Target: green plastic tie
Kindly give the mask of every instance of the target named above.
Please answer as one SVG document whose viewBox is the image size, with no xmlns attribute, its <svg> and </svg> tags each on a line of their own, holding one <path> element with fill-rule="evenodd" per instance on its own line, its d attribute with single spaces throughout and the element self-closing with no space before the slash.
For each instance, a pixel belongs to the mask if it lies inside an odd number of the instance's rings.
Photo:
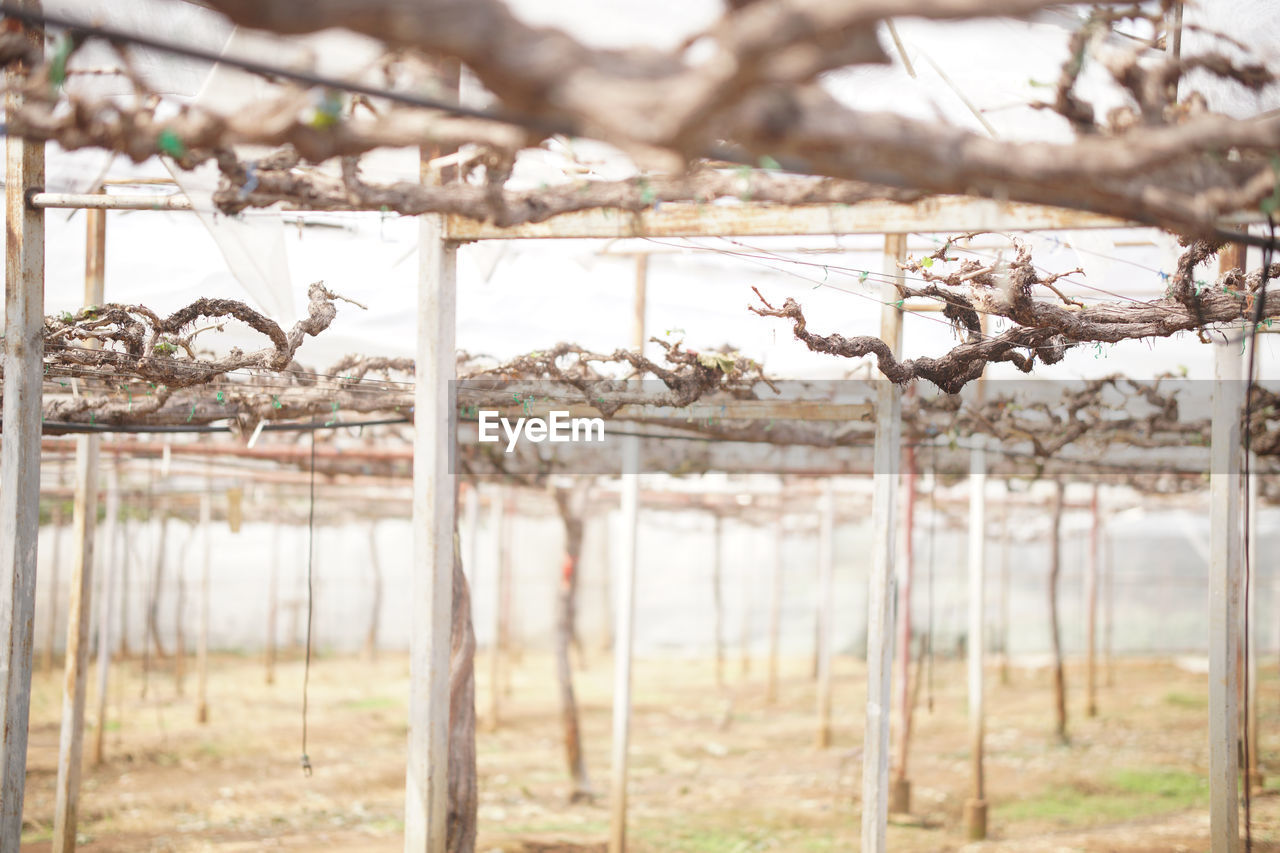
<svg viewBox="0 0 1280 853">
<path fill-rule="evenodd" d="M 177 133 L 170 128 L 166 128 L 161 130 L 157 137 L 157 147 L 163 152 L 175 158 L 180 158 L 184 156 L 187 150 Z"/>
</svg>

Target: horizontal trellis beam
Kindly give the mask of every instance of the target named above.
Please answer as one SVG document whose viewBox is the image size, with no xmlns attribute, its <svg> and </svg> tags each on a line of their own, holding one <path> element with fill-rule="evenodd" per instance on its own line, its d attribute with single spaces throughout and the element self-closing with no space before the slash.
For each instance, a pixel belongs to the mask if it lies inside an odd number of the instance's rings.
<svg viewBox="0 0 1280 853">
<path fill-rule="evenodd" d="M 658 237 L 769 236 L 1087 229 L 1142 227 L 1124 220 L 1054 207 L 953 196 L 937 196 L 915 202 L 869 201 L 854 204 L 790 206 L 760 203 L 714 204 L 667 203 L 642 212 L 599 209 L 558 215 L 545 221 L 505 228 L 459 216 L 447 216 L 446 233 L 450 240 L 613 238 Z"/>
<path fill-rule="evenodd" d="M 97 193 L 86 194 L 38 192 L 31 195 L 30 204 L 34 209 L 135 210 L 180 211 L 189 211 L 193 209 L 189 198 L 182 194 L 152 194 L 122 195 Z"/>
<path fill-rule="evenodd" d="M 446 238 L 454 242 L 490 239 L 547 239 L 865 234 L 966 231 L 1011 231 L 1139 227 L 1134 223 L 1111 217 L 1045 206 L 953 196 L 938 196 L 911 203 L 868 201 L 855 204 L 789 206 L 763 203 L 708 204 L 670 203 L 639 213 L 606 208 L 563 214 L 542 221 L 505 228 L 455 215 L 446 217 Z M 185 194 L 122 194 L 41 192 L 32 194 L 29 204 L 36 209 L 79 209 L 187 211 L 194 209 Z"/>
</svg>

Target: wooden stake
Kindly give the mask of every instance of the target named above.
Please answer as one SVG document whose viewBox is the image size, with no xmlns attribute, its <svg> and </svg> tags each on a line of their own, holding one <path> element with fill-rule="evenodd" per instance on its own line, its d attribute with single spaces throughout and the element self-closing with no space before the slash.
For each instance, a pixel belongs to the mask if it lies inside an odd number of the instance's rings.
<svg viewBox="0 0 1280 853">
<path fill-rule="evenodd" d="M 967 669 L 969 728 L 971 759 L 971 784 L 970 797 L 963 808 L 966 837 L 972 841 L 987 838 L 988 805 L 985 797 L 985 710 L 984 661 L 986 633 L 985 604 L 986 475 L 986 443 L 982 437 L 976 437 L 970 454 L 968 556 L 968 593 Z"/>
<path fill-rule="evenodd" d="M 159 522 L 158 538 L 155 547 L 153 573 L 147 619 L 148 642 L 153 643 L 155 656 L 162 658 L 168 657 L 162 645 L 158 625 L 158 607 L 163 581 L 164 570 L 167 560 L 167 536 L 170 519 L 168 515 L 162 512 Z M 145 697 L 146 685 L 144 679 L 143 692 Z"/>
<path fill-rule="evenodd" d="M 1210 839 L 1214 853 L 1235 853 L 1239 848 L 1238 804 L 1238 717 L 1237 654 L 1240 607 L 1240 419 L 1243 399 L 1238 341 L 1215 342 L 1215 388 L 1212 412 L 1210 490 L 1209 660 L 1209 731 Z M 1226 255 L 1220 260 L 1224 266 L 1232 262 Z"/>
<path fill-rule="evenodd" d="M 619 570 L 617 575 L 616 632 L 614 643 L 614 680 L 609 853 L 623 853 L 626 847 L 627 780 L 628 775 L 629 735 L 632 707 L 632 671 L 634 628 L 634 593 L 637 563 L 639 484 L 639 438 L 627 438 L 623 451 L 623 473 L 621 484 Z"/>
<path fill-rule="evenodd" d="M 278 600 L 278 589 L 279 567 L 283 557 L 281 524 L 278 520 L 273 524 L 272 541 L 272 558 L 268 569 L 267 612 L 267 622 L 264 649 L 265 683 L 271 685 L 275 683 L 275 670 L 277 659 L 277 630 L 279 605 Z"/>
<path fill-rule="evenodd" d="M 94 536 L 97 513 L 98 436 L 77 436 L 76 485 L 73 516 L 73 527 L 76 541 L 69 595 L 66 651 L 64 657 L 65 675 L 55 801 L 55 813 L 52 849 L 57 853 L 75 851 L 83 738 L 83 726 L 91 612 Z"/>
<path fill-rule="evenodd" d="M 1250 575 L 1245 605 L 1246 609 L 1249 641 L 1247 645 L 1246 656 L 1247 675 L 1246 712 L 1248 739 L 1246 746 L 1247 778 L 1252 790 L 1262 791 L 1264 781 L 1259 762 L 1258 687 L 1258 648 L 1260 637 L 1256 613 L 1257 592 L 1261 576 L 1258 549 L 1258 522 L 1260 473 L 1256 457 L 1251 460 L 1250 470 L 1252 475 L 1248 478 L 1249 499 L 1248 503 L 1249 521 L 1249 535 L 1246 545 L 1248 550 Z"/>
<path fill-rule="evenodd" d="M 715 670 L 716 687 L 723 692 L 725 685 L 725 650 L 723 626 L 724 620 L 722 586 L 723 539 L 722 532 L 723 521 L 720 515 L 713 515 L 713 556 L 711 582 L 712 582 L 714 648 Z"/>
<path fill-rule="evenodd" d="M 1115 591 L 1114 586 L 1115 572 L 1114 549 L 1114 539 L 1108 529 L 1104 527 L 1103 536 L 1105 559 L 1105 589 L 1103 623 L 1103 639 L 1105 675 L 1105 685 L 1109 688 L 1114 686 L 1114 648 L 1113 621 Z"/>
<path fill-rule="evenodd" d="M 739 675 L 741 680 L 745 681 L 749 676 L 751 659 L 750 652 L 751 617 L 752 613 L 754 581 L 745 563 L 741 569 L 740 588 L 742 592 L 741 609 L 742 607 L 739 637 L 740 665 Z"/>
<path fill-rule="evenodd" d="M 901 429 L 901 391 L 893 382 L 878 381 L 874 459 L 875 478 L 872 515 L 873 561 L 868 583 L 867 654 L 867 697 L 863 755 L 861 853 L 884 853 L 886 840 L 888 773 L 894 619 L 894 578 L 896 527 L 896 505 Z M 901 295 L 892 283 L 882 286 L 881 338 L 895 355 L 901 354 L 902 320 Z M 902 272 L 897 265 L 906 257 L 906 235 L 889 233 L 885 239 L 883 270 L 886 277 L 900 280 Z"/>
<path fill-rule="evenodd" d="M 121 546 L 119 563 L 120 577 L 119 586 L 120 614 L 118 629 L 120 639 L 118 652 L 122 660 L 128 660 L 132 654 L 129 639 L 129 601 L 131 588 L 130 583 L 130 565 L 132 557 L 132 543 L 129 532 L 130 524 L 127 517 L 120 520 L 119 531 Z"/>
<path fill-rule="evenodd" d="M 47 609 L 48 617 L 45 627 L 45 642 L 42 654 L 42 671 L 47 674 L 53 672 L 53 662 L 56 644 L 56 630 L 59 605 L 62 529 L 64 525 L 64 514 L 61 501 L 55 499 L 50 512 L 50 525 L 52 532 L 52 538 L 50 558 L 48 565 L 49 576 L 47 600 Z"/>
<path fill-rule="evenodd" d="M 1089 552 L 1086 562 L 1085 591 L 1086 609 L 1086 667 L 1087 671 L 1086 698 L 1086 714 L 1090 717 L 1097 717 L 1097 677 L 1096 654 L 1099 556 L 1100 538 L 1099 487 L 1095 484 L 1092 494 L 1090 507 L 1091 513 L 1091 525 L 1089 543 Z"/>
<path fill-rule="evenodd" d="M 779 653 L 783 588 L 782 570 L 784 561 L 785 521 L 780 517 L 774 531 L 774 541 L 770 606 L 767 701 L 771 704 L 776 703 L 778 696 Z"/>
<path fill-rule="evenodd" d="M 106 509 L 105 518 L 107 529 L 104 539 L 108 546 L 100 587 L 97 659 L 97 698 L 98 702 L 93 757 L 94 767 L 104 763 L 110 661 L 113 642 L 112 628 L 116 581 L 116 566 L 120 559 L 119 543 L 120 539 L 119 464 L 109 479 L 106 495 Z"/>
<path fill-rule="evenodd" d="M 478 554 L 479 496 L 477 486 L 473 482 L 468 485 L 464 501 L 463 514 L 463 542 L 466 548 L 463 566 L 470 587 L 474 587 L 475 575 L 475 566 Z"/>
<path fill-rule="evenodd" d="M 888 810 L 892 813 L 910 813 L 910 781 L 908 775 L 908 761 L 912 721 L 913 701 L 910 677 L 910 668 L 912 629 L 911 620 L 911 597 L 913 566 L 913 543 L 916 490 L 916 471 L 914 447 L 907 447 L 902 454 L 906 470 L 905 487 L 905 503 L 903 523 L 903 556 L 901 568 L 902 585 L 899 590 L 898 600 L 899 638 L 898 642 L 899 690 L 899 715 L 900 727 L 898 756 L 889 796 Z"/>
<path fill-rule="evenodd" d="M 419 216 L 419 277 L 413 478 L 413 582 L 411 595 L 412 629 L 410 645 L 411 675 L 405 817 L 405 853 L 445 853 L 448 816 L 447 782 L 450 691 L 450 653 L 454 520 L 454 475 L 448 465 L 453 444 L 455 359 L 456 275 L 456 244 L 443 240 L 443 218 L 437 215 Z"/>
<path fill-rule="evenodd" d="M 1010 512 L 1007 480 L 1004 486 L 1004 498 L 1001 503 L 1001 519 L 1000 576 L 1000 635 L 1001 639 L 1000 678 L 1001 684 L 1006 685 L 1010 684 L 1010 654 L 1009 649 L 1011 632 L 1009 604 L 1010 568 L 1009 560 L 1010 540 L 1009 518 Z"/>
<path fill-rule="evenodd" d="M 832 740 L 832 726 L 831 719 L 832 697 L 831 688 L 834 579 L 834 526 L 835 504 L 833 484 L 829 478 L 823 481 L 819 507 L 818 594 L 818 626 L 817 659 L 818 665 L 817 688 L 817 724 L 816 744 L 819 749 L 830 747 Z"/>
<path fill-rule="evenodd" d="M 210 607 L 210 569 L 212 546 L 211 483 L 206 481 L 204 490 L 200 493 L 199 516 L 201 561 L 198 624 L 197 655 L 197 697 L 196 720 L 201 725 L 208 723 L 208 696 L 207 692 Z"/>
<path fill-rule="evenodd" d="M 489 728 L 496 731 L 501 721 L 500 701 L 503 692 L 502 683 L 507 637 L 507 591 L 509 584 L 510 560 L 509 548 L 511 531 L 511 515 L 513 507 L 513 498 L 504 490 L 494 502 L 495 522 L 494 526 L 498 549 L 496 565 L 495 581 L 492 588 L 493 604 L 493 628 L 490 646 L 489 708 Z"/>
<path fill-rule="evenodd" d="M 1067 742 L 1067 712 L 1066 691 L 1058 601 L 1058 592 L 1061 569 L 1061 526 L 1064 502 L 1064 483 L 1059 479 L 1055 484 L 1055 495 L 1052 507 L 1050 538 L 1050 565 L 1048 583 L 1049 624 L 1053 657 L 1053 670 L 1055 713 L 1055 734 L 1062 743 Z"/>
<path fill-rule="evenodd" d="M 369 527 L 370 569 L 371 575 L 371 598 L 369 619 L 363 651 L 364 658 L 371 662 L 377 659 L 378 635 L 382 605 L 382 575 L 377 544 L 377 521 L 371 521 Z M 470 587 L 474 589 L 474 568 L 467 572 Z M 473 561 L 475 556 L 473 547 L 470 557 Z"/>
<path fill-rule="evenodd" d="M 188 646 L 185 617 L 187 608 L 186 595 L 187 575 L 193 552 L 193 547 L 198 546 L 199 530 L 193 527 L 183 541 L 175 573 L 174 627 L 174 665 L 173 669 L 176 695 L 181 698 L 185 696 L 186 659 Z"/>
<path fill-rule="evenodd" d="M 78 809 L 82 756 L 85 701 L 92 609 L 94 546 L 98 502 L 97 480 L 100 436 L 83 435 L 76 438 L 76 484 L 73 515 L 73 525 L 76 542 L 69 594 L 66 651 L 64 657 L 65 674 L 55 801 L 55 814 L 52 850 L 56 853 L 71 853 L 76 847 Z M 105 211 L 88 211 L 86 215 L 86 273 L 84 295 L 84 305 L 104 304 L 104 276 L 106 224 Z M 96 349 L 96 341 L 85 345 Z"/>
</svg>

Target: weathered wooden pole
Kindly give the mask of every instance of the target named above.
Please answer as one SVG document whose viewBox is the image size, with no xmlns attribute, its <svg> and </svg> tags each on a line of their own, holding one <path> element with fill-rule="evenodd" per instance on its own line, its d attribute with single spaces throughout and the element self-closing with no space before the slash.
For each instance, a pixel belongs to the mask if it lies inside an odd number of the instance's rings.
<svg viewBox="0 0 1280 853">
<path fill-rule="evenodd" d="M 186 596 L 187 575 L 193 548 L 198 545 L 199 530 L 194 525 L 181 546 L 175 574 L 174 619 L 174 665 L 173 669 L 176 695 L 181 698 L 185 696 L 186 661 L 188 645 L 185 620 L 187 607 Z"/>
<path fill-rule="evenodd" d="M 725 661 L 724 616 L 722 580 L 723 570 L 723 519 L 717 512 L 713 517 L 713 543 L 712 582 L 713 616 L 712 624 L 714 635 L 713 641 L 715 664 L 715 677 L 717 688 L 723 691 L 725 686 Z"/>
<path fill-rule="evenodd" d="M 206 480 L 205 489 L 200 493 L 199 515 L 201 562 L 198 622 L 197 657 L 197 696 L 196 719 L 199 724 L 208 723 L 208 669 L 210 602 L 210 565 L 213 546 L 212 531 L 211 483 Z"/>
<path fill-rule="evenodd" d="M 913 702 L 910 674 L 912 628 L 911 621 L 911 598 L 914 548 L 913 543 L 916 492 L 916 471 L 914 447 L 909 446 L 903 449 L 903 460 L 905 468 L 905 487 L 903 529 L 903 552 L 901 564 L 901 584 L 898 597 L 898 619 L 899 717 L 900 725 L 897 761 L 889 793 L 888 811 L 892 813 L 909 813 L 911 785 L 908 774 L 908 762 L 912 721 Z"/>
<path fill-rule="evenodd" d="M 75 850 L 83 743 L 84 716 L 91 625 L 95 534 L 98 504 L 98 472 L 100 437 L 95 435 L 76 436 L 76 479 L 73 515 L 73 526 L 76 544 L 69 590 L 67 633 L 64 667 L 65 672 L 52 848 L 55 853 L 68 853 Z M 86 211 L 86 269 L 84 300 L 86 306 L 104 304 L 105 211 Z M 96 341 L 86 345 L 96 349 Z"/>
<path fill-rule="evenodd" d="M 1109 688 L 1114 686 L 1114 617 L 1115 582 L 1114 539 L 1108 528 L 1104 526 L 1103 537 L 1105 561 L 1104 566 L 1104 575 L 1105 591 L 1103 609 L 1103 645 L 1104 653 L 1105 685 Z"/>
<path fill-rule="evenodd" d="M 112 634 L 116 580 L 116 567 L 121 558 L 120 533 L 119 464 L 108 480 L 105 507 L 106 535 L 104 539 L 108 546 L 106 556 L 102 563 L 103 571 L 100 589 L 97 659 L 97 710 L 93 762 L 95 766 L 103 764 L 105 753 L 105 734 L 107 717 L 109 674 L 113 641 Z"/>
<path fill-rule="evenodd" d="M 122 660 L 127 660 L 131 655 L 131 648 L 129 640 L 129 606 L 131 567 L 131 562 L 133 555 L 133 545 L 129 532 L 131 524 L 127 516 L 120 520 L 120 538 L 121 544 L 119 564 L 120 576 L 119 586 L 120 612 L 118 624 L 119 642 L 118 654 Z"/>
<path fill-rule="evenodd" d="M 444 217 L 430 213 L 419 217 L 419 277 L 413 463 L 413 516 L 414 546 L 411 609 L 413 615 L 410 647 L 411 667 L 405 820 L 405 853 L 445 853 L 448 816 L 447 782 L 451 636 L 452 576 L 454 554 L 455 488 L 449 462 L 453 439 L 454 412 L 456 285 L 456 244 L 444 239 Z M 423 159 L 422 178 L 429 183 L 435 178 Z"/>
<path fill-rule="evenodd" d="M 48 618 L 45 627 L 45 640 L 42 652 L 41 668 L 44 673 L 52 673 L 57 631 L 57 618 L 59 610 L 62 530 L 64 523 L 64 513 L 61 499 L 53 501 L 50 511 L 50 524 L 52 535 L 49 561 L 47 566 L 49 573 L 47 604 Z"/>
<path fill-rule="evenodd" d="M 381 617 L 383 584 L 380 559 L 377 543 L 377 521 L 370 521 L 368 533 L 369 538 L 371 585 L 370 610 L 362 654 L 365 659 L 371 662 L 376 660 L 377 656 L 379 626 Z M 469 579 L 469 588 L 474 589 L 474 567 L 467 575 Z M 474 547 L 468 559 L 475 561 Z"/>
<path fill-rule="evenodd" d="M 818 624 L 819 628 L 817 648 L 818 673 L 817 682 L 817 711 L 818 723 L 815 744 L 820 748 L 830 747 L 832 740 L 831 710 L 832 706 L 832 646 L 834 582 L 834 527 L 835 503 L 833 482 L 828 478 L 823 480 L 819 506 L 818 595 Z"/>
<path fill-rule="evenodd" d="M 1242 379 L 1238 340 L 1215 342 L 1215 377 L 1211 432 L 1209 622 L 1209 729 L 1210 837 L 1213 853 L 1235 853 L 1239 848 L 1238 801 L 1238 680 L 1237 657 L 1240 605 L 1240 499 Z M 1223 268 L 1243 267 L 1244 251 L 1234 245 L 1221 254 L 1220 263 Z"/>
<path fill-rule="evenodd" d="M 278 591 L 279 565 L 283 558 L 281 522 L 277 519 L 273 524 L 272 535 L 272 556 L 268 569 L 268 584 L 266 608 L 267 614 L 264 650 L 265 683 L 271 685 L 275 683 L 275 670 L 277 659 L 277 631 L 279 604 Z"/>
<path fill-rule="evenodd" d="M 1247 683 L 1246 700 L 1246 715 L 1248 735 L 1246 749 L 1247 780 L 1252 790 L 1262 791 L 1264 781 L 1259 762 L 1258 687 L 1258 647 L 1260 640 L 1256 611 L 1257 593 L 1261 578 L 1258 548 L 1259 471 L 1256 457 L 1251 459 L 1250 470 L 1247 486 L 1248 490 L 1249 535 L 1246 544 L 1248 550 L 1250 574 L 1245 605 L 1249 639 L 1246 650 Z"/>
<path fill-rule="evenodd" d="M 1091 522 L 1089 542 L 1089 552 L 1085 567 L 1086 633 L 1086 716 L 1097 717 L 1097 674 L 1096 659 L 1098 584 L 1100 541 L 1099 487 L 1095 484 L 1090 502 Z"/>
<path fill-rule="evenodd" d="M 473 588 L 475 579 L 475 565 L 479 554 L 478 540 L 480 498 L 476 482 L 467 483 L 466 494 L 464 500 L 462 525 L 463 529 L 462 540 L 465 546 L 463 565 L 469 586 Z"/>
<path fill-rule="evenodd" d="M 632 706 L 632 669 L 634 634 L 634 594 L 637 562 L 639 487 L 639 438 L 627 438 L 623 450 L 623 475 L 621 479 L 620 512 L 621 536 L 616 587 L 617 596 L 615 622 L 613 711 L 611 783 L 610 792 L 610 832 L 609 853 L 624 853 L 626 846 L 627 781 L 628 774 L 629 736 Z"/>
<path fill-rule="evenodd" d="M 985 705 L 984 660 L 986 640 L 985 602 L 986 514 L 986 440 L 980 436 L 973 439 L 974 445 L 970 453 L 969 496 L 968 565 L 967 683 L 971 768 L 970 798 L 964 804 L 964 820 L 966 837 L 972 841 L 987 838 L 988 806 L 985 796 Z"/>
<path fill-rule="evenodd" d="M 1049 625 L 1053 660 L 1053 672 L 1055 715 L 1055 733 L 1060 742 L 1067 743 L 1067 702 L 1058 601 L 1059 582 L 1061 571 L 1061 525 L 1064 507 L 1064 483 L 1059 479 L 1055 483 L 1050 532 L 1050 564 L 1048 582 Z"/>
<path fill-rule="evenodd" d="M 785 538 L 785 521 L 780 516 L 774 530 L 774 540 L 770 603 L 768 664 L 767 702 L 776 703 L 778 696 L 779 654 L 783 589 L 783 573 Z"/>
<path fill-rule="evenodd" d="M 1000 534 L 1000 596 L 999 600 L 1001 649 L 1000 664 L 1000 683 L 1007 686 L 1010 682 L 1010 655 L 1009 651 L 1011 634 L 1010 621 L 1010 565 L 1009 561 L 1010 539 L 1009 517 L 1010 511 L 1008 484 L 1004 481 Z"/>
<path fill-rule="evenodd" d="M 901 429 L 901 390 L 889 380 L 880 380 L 877 393 L 872 526 L 873 563 L 868 582 L 867 661 L 867 699 L 863 747 L 861 853 L 884 853 L 886 840 L 888 772 L 894 620 L 894 577 L 896 530 L 896 505 Z M 900 357 L 902 346 L 902 296 L 893 284 L 882 286 L 881 338 L 893 354 Z M 886 277 L 899 280 L 903 275 L 897 264 L 906 257 L 906 234 L 886 234 L 883 272 Z"/>
<path fill-rule="evenodd" d="M 17 853 L 21 840 L 28 732 L 39 518 L 43 330 L 44 326 L 44 216 L 26 203 L 26 196 L 44 185 L 44 144 L 9 135 L 6 139 L 6 224 L 3 421 L 0 449 L 0 600 L 0 757 L 0 852 Z M 11 64 L 7 78 L 6 111 L 20 107 L 22 86 L 29 68 L 20 61 Z M 43 32 L 28 31 L 28 60 L 37 65 L 43 58 Z M 39 0 L 25 0 L 26 8 L 39 12 Z"/>
<path fill-rule="evenodd" d="M 741 569 L 740 588 L 742 592 L 742 607 L 739 636 L 740 665 L 739 670 L 740 679 L 745 680 L 749 677 L 751 660 L 750 652 L 751 618 L 753 610 L 754 585 L 748 565 L 744 564 Z"/>
<path fill-rule="evenodd" d="M 501 714 L 500 708 L 502 691 L 501 680 L 503 673 L 505 647 L 507 639 L 506 613 L 504 604 L 510 565 L 509 545 L 512 498 L 504 490 L 493 503 L 495 518 L 494 526 L 498 549 L 494 583 L 492 589 L 492 631 L 489 660 L 490 666 L 489 689 L 489 728 L 495 730 L 500 726 Z"/>
</svg>

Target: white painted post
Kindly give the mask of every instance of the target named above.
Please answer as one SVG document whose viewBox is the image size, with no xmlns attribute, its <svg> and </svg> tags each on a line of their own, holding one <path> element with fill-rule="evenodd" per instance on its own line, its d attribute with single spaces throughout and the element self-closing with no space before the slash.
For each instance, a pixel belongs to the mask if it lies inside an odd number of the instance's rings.
<svg viewBox="0 0 1280 853">
<path fill-rule="evenodd" d="M 984 575 L 985 561 L 986 437 L 975 436 L 970 454 L 969 498 L 967 672 L 971 762 L 972 771 L 970 797 L 963 806 L 966 837 L 971 840 L 985 839 L 987 832 L 987 803 L 985 799 L 984 754 L 985 721 L 984 715 L 985 592 Z"/>
<path fill-rule="evenodd" d="M 885 379 L 878 383 L 872 524 L 873 565 L 868 582 L 867 660 L 867 701 L 863 752 L 861 850 L 865 853 L 883 853 L 886 844 L 889 748 L 895 584 L 896 503 L 900 454 L 901 412 L 901 390 L 894 384 Z M 896 356 L 901 354 L 902 309 L 895 306 L 901 298 L 895 286 L 886 283 L 882 288 L 881 337 Z M 896 264 L 906 257 L 906 237 L 902 233 L 885 236 L 883 270 L 885 276 L 900 279 L 903 273 Z"/>
<path fill-rule="evenodd" d="M 20 846 L 28 732 L 39 511 L 43 333 L 44 237 L 43 213 L 27 207 L 26 194 L 44 184 L 44 144 L 10 136 L 6 138 L 6 204 L 5 315 L 3 407 L 3 440 L 0 449 L 0 600 L 0 752 L 0 851 L 16 853 Z M 12 85 L 6 97 L 6 110 L 20 106 L 19 86 L 27 69 L 17 68 L 6 77 Z M 28 33 L 28 49 L 37 63 L 43 56 L 43 33 Z M 26 0 L 27 9 L 40 10 L 39 0 Z"/>
<path fill-rule="evenodd" d="M 94 543 L 98 502 L 98 471 L 100 436 L 82 435 L 76 437 L 76 485 L 73 514 L 73 526 L 76 544 L 69 590 L 66 650 L 64 657 L 64 690 L 59 747 L 58 772 L 55 793 L 55 815 L 52 848 L 56 853 L 69 853 L 76 848 L 78 806 L 82 758 L 85 701 L 92 606 Z M 105 211 L 86 211 L 86 272 L 84 294 L 84 305 L 100 305 L 104 303 Z M 94 348 L 95 341 L 85 345 Z"/>
<path fill-rule="evenodd" d="M 449 466 L 453 437 L 455 361 L 456 271 L 456 244 L 443 240 L 444 219 L 436 214 L 419 216 L 419 277 L 413 480 L 414 551 L 412 593 L 411 675 L 405 817 L 405 853 L 443 853 L 447 843 L 447 792 L 452 576 L 454 553 L 454 476 Z"/>
<path fill-rule="evenodd" d="M 201 545 L 200 599 L 199 603 L 197 653 L 197 704 L 196 719 L 199 724 L 208 723 L 208 698 L 207 691 L 208 669 L 208 642 L 210 615 L 210 567 L 212 547 L 211 493 L 212 483 L 206 479 L 205 487 L 200 496 L 199 511 L 199 521 Z"/>
<path fill-rule="evenodd" d="M 1239 848 L 1238 807 L 1238 678 L 1237 665 L 1240 563 L 1240 419 L 1243 397 L 1238 342 L 1215 342 L 1215 380 L 1212 419 L 1210 490 L 1209 659 L 1210 836 L 1213 853 L 1235 853 Z"/>
<path fill-rule="evenodd" d="M 103 763 L 105 755 L 105 734 L 107 714 L 110 657 L 110 651 L 113 641 L 111 627 L 114 616 L 114 605 L 116 578 L 116 563 L 120 560 L 119 489 L 118 469 L 111 473 L 107 486 L 105 508 L 106 534 L 104 538 L 108 546 L 100 587 L 97 660 L 97 698 L 98 702 L 93 760 L 95 766 Z"/>
<path fill-rule="evenodd" d="M 832 694 L 831 690 L 833 606 L 834 590 L 834 527 L 835 503 L 833 482 L 828 478 L 823 480 L 819 508 L 818 597 L 817 690 L 817 709 L 818 723 L 816 741 L 818 748 L 830 747 L 832 739 L 831 722 Z"/>
<path fill-rule="evenodd" d="M 634 630 L 634 594 L 636 571 L 639 492 L 639 438 L 632 437 L 627 439 L 623 449 L 623 475 L 621 479 L 621 501 L 620 514 L 621 530 L 619 570 L 616 577 L 616 613 L 615 618 L 612 759 L 610 798 L 611 812 L 609 853 L 623 853 L 626 847 L 627 778 L 628 774 L 629 734 L 632 705 L 631 685 Z"/>
</svg>

